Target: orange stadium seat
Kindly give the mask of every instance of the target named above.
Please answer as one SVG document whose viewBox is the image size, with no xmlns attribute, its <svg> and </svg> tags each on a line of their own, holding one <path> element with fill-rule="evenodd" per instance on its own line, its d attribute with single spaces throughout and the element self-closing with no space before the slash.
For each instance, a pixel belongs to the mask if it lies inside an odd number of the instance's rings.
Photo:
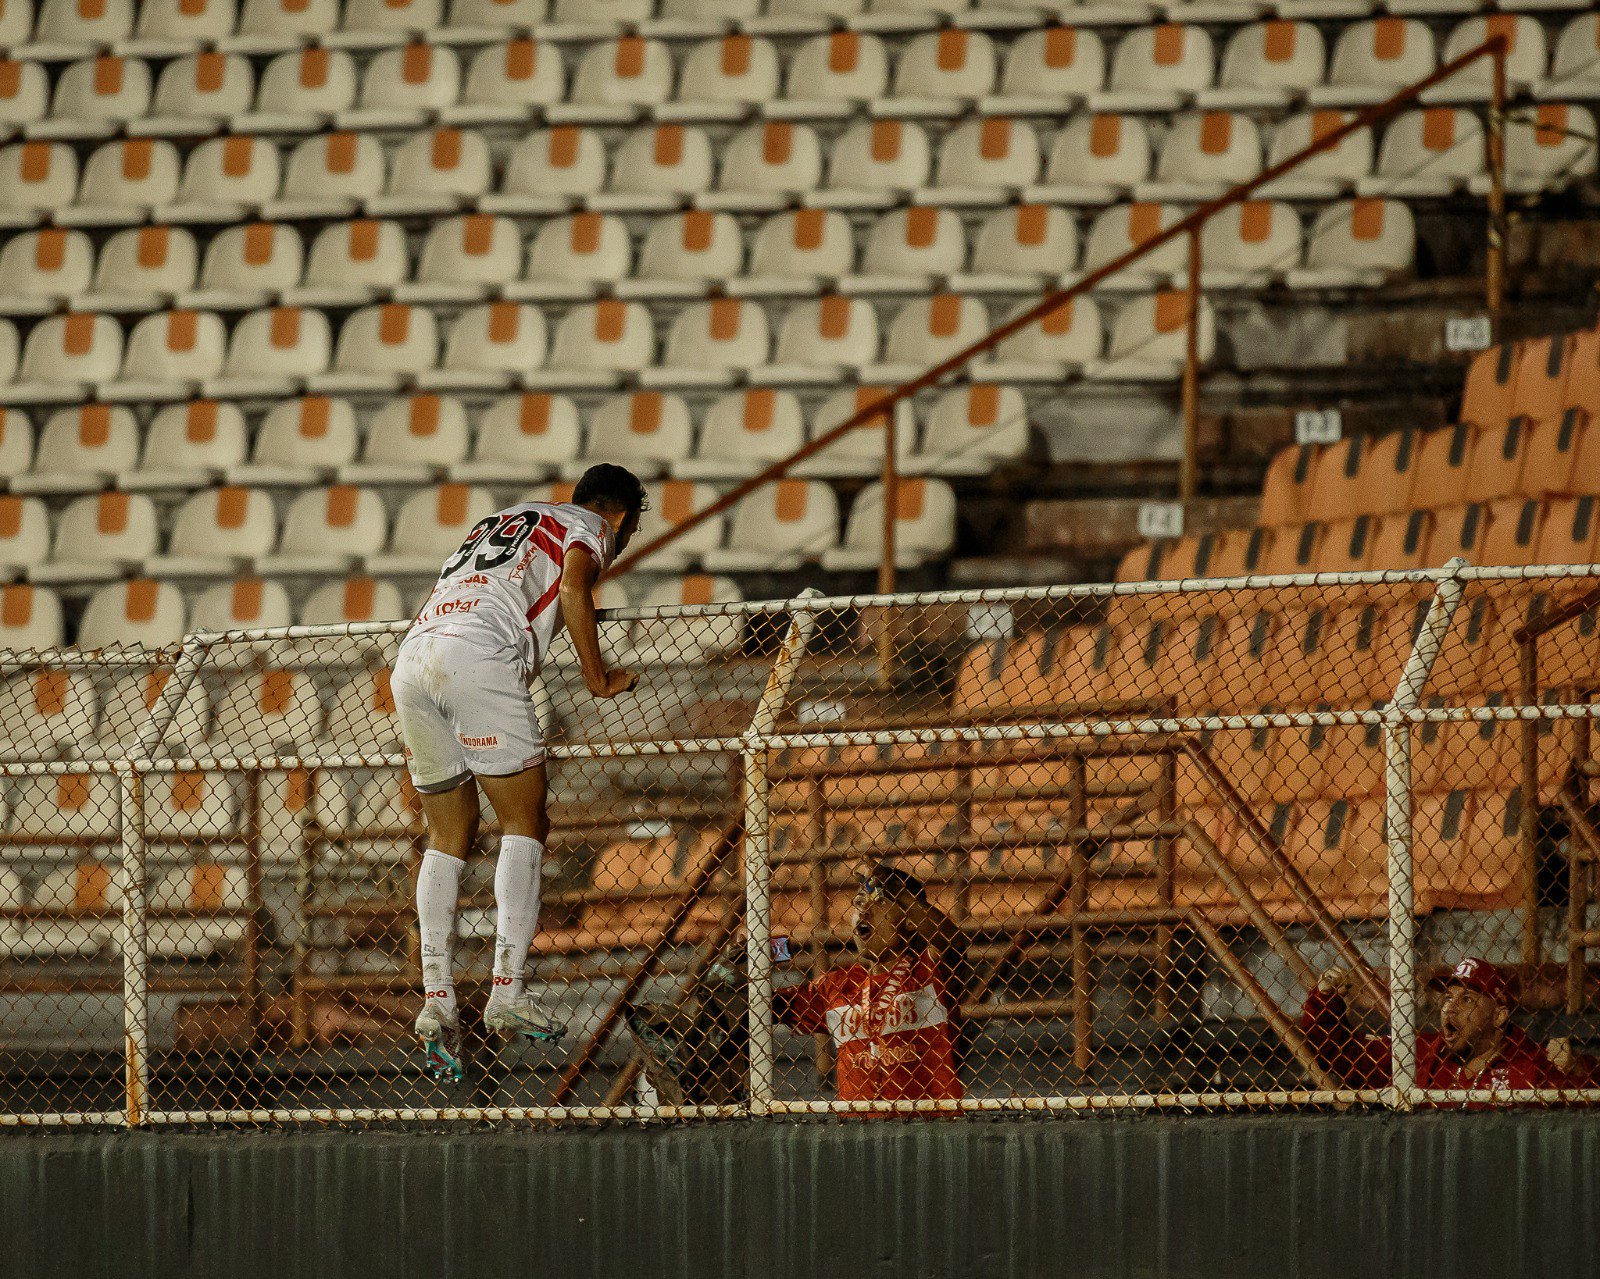
<svg viewBox="0 0 1600 1279">
<path fill-rule="evenodd" d="M 1387 608 L 1369 603 L 1342 608 L 1327 623 L 1321 643 L 1322 656 L 1314 700 L 1340 707 L 1357 707 L 1388 699 L 1397 685 L 1405 657 L 1411 646 L 1410 610 L 1404 607 Z"/>
<path fill-rule="evenodd" d="M 1367 456 L 1378 442 L 1373 436 L 1356 435 L 1321 450 L 1313 464 L 1313 473 L 1308 481 L 1311 497 L 1305 511 L 1305 518 L 1325 521 L 1347 519 L 1373 509 L 1365 491 Z"/>
<path fill-rule="evenodd" d="M 1412 813 L 1415 908 L 1419 913 L 1460 907 L 1472 895 L 1471 889 L 1483 881 L 1483 871 L 1474 860 L 1473 838 L 1477 796 L 1471 791 L 1458 790 L 1443 794 L 1416 795 Z"/>
<path fill-rule="evenodd" d="M 1319 572 L 1355 572 L 1364 570 L 1371 566 L 1374 534 L 1378 521 L 1376 516 L 1365 514 L 1329 522 L 1324 527 L 1315 558 L 1313 568 Z"/>
<path fill-rule="evenodd" d="M 1520 733 L 1510 721 L 1477 721 L 1427 722 L 1413 730 L 1413 784 L 1420 792 L 1443 793 L 1458 789 L 1507 789 L 1517 783 Z M 1485 700 L 1489 706 L 1504 704 L 1504 695 L 1492 692 Z M 1443 705 L 1442 699 L 1436 696 L 1427 698 L 1429 708 Z"/>
<path fill-rule="evenodd" d="M 1520 567 L 1536 562 L 1544 514 L 1542 504 L 1533 499 L 1512 497 L 1497 500 L 1487 505 L 1488 525 L 1483 544 L 1481 564 Z"/>
<path fill-rule="evenodd" d="M 1466 376 L 1460 414 L 1460 421 L 1486 430 L 1494 430 L 1504 426 L 1512 415 L 1516 389 L 1516 375 L 1520 353 L 1518 343 L 1501 343 L 1478 353 L 1470 363 Z"/>
<path fill-rule="evenodd" d="M 1476 427 L 1465 421 L 1460 424 L 1428 432 L 1421 439 L 1414 468 L 1415 474 L 1412 499 L 1416 506 L 1434 507 L 1449 506 L 1464 502 Z"/>
<path fill-rule="evenodd" d="M 1382 729 L 1378 724 L 1357 725 L 1320 725 L 1280 730 L 1274 773 L 1280 780 L 1282 798 L 1361 799 L 1381 794 L 1384 784 L 1385 754 Z"/>
<path fill-rule="evenodd" d="M 1513 417 L 1522 417 L 1532 422 L 1544 422 L 1561 417 L 1565 397 L 1565 391 L 1575 338 L 1570 332 L 1525 341 L 1518 356 L 1511 410 Z"/>
<path fill-rule="evenodd" d="M 1264 572 L 1262 564 L 1271 551 L 1277 535 L 1271 528 L 1260 527 L 1246 530 L 1228 530 L 1217 535 L 1212 547 L 1207 572 L 1209 576 L 1221 578 L 1244 576 Z"/>
<path fill-rule="evenodd" d="M 1487 510 L 1483 505 L 1452 505 L 1435 509 L 1432 530 L 1427 546 L 1425 561 L 1427 567 L 1441 567 L 1458 556 L 1475 565 L 1483 564 L 1483 547 L 1487 532 Z"/>
<path fill-rule="evenodd" d="M 1269 464 L 1263 486 L 1259 519 L 1260 525 L 1268 527 L 1297 524 L 1307 517 L 1313 502 L 1316 465 L 1320 450 L 1315 445 L 1299 445 L 1278 452 Z"/>
<path fill-rule="evenodd" d="M 1521 494 L 1526 452 L 1529 436 L 1527 418 L 1514 417 L 1502 425 L 1481 430 L 1474 441 L 1469 459 L 1465 498 L 1470 502 L 1485 502 Z"/>
<path fill-rule="evenodd" d="M 1426 566 L 1428 543 L 1433 533 L 1434 517 L 1430 511 L 1418 510 L 1385 515 L 1378 518 L 1371 534 L 1368 564 L 1372 570 L 1398 570 L 1419 569 Z"/>
<path fill-rule="evenodd" d="M 1582 408 L 1593 418 L 1600 417 L 1600 328 L 1590 328 L 1574 333 L 1569 357 L 1568 374 L 1562 393 L 1561 409 Z"/>
<path fill-rule="evenodd" d="M 1578 498 L 1561 498 L 1545 505 L 1544 522 L 1537 541 L 1534 562 L 1542 564 L 1586 564 L 1595 562 L 1597 551 L 1596 497 L 1587 496 Z"/>
<path fill-rule="evenodd" d="M 1295 527 L 1291 525 L 1278 529 L 1270 547 L 1264 552 L 1258 571 L 1267 575 L 1308 573 L 1316 570 L 1324 529 L 1322 523 L 1310 522 Z"/>
<path fill-rule="evenodd" d="M 1274 641 L 1282 620 L 1280 616 L 1264 609 L 1253 614 L 1220 620 L 1206 658 L 1202 658 L 1200 665 L 1207 675 L 1207 702 L 1221 713 L 1233 713 L 1252 709 L 1262 701 L 1262 690 L 1270 687 L 1267 676 L 1272 667 Z"/>
<path fill-rule="evenodd" d="M 1110 626 L 1072 626 L 1048 633 L 1041 651 L 1037 670 L 1047 703 L 1070 706 L 1089 706 L 1123 698 L 1112 682 L 1112 662 L 1117 637 Z"/>
<path fill-rule="evenodd" d="M 1285 850 L 1336 916 L 1357 917 L 1380 913 L 1387 899 L 1387 844 L 1384 833 L 1384 804 L 1376 799 L 1361 803 L 1337 799 L 1329 801 L 1315 801 L 1299 805 L 1299 815 L 1286 842 Z M 1298 918 L 1301 912 L 1298 906 L 1289 909 L 1291 917 Z"/>
<path fill-rule="evenodd" d="M 1565 494 L 1575 491 L 1574 465 L 1589 421 L 1582 410 L 1566 410 L 1553 418 L 1534 422 L 1528 426 L 1520 492 L 1535 497 Z M 1600 487 L 1600 477 L 1588 482 L 1593 487 Z"/>
</svg>

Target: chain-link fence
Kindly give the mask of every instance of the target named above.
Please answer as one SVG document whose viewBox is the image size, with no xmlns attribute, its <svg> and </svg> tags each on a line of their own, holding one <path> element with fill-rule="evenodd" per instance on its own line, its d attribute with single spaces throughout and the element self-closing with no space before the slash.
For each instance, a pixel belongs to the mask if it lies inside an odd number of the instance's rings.
<svg viewBox="0 0 1600 1279">
<path fill-rule="evenodd" d="M 194 636 L 178 651 L 8 654 L 0 720 L 7 791 L 0 851 L 0 1083 L 5 1121 L 69 1123 L 686 1116 L 908 1109 L 927 1111 L 1362 1104 L 1593 1103 L 1600 915 L 1591 720 L 1600 672 L 1600 577 L 1591 569 L 1457 570 L 721 604 L 604 613 L 602 646 L 642 678 L 634 694 L 591 700 L 561 639 L 532 690 L 549 740 L 551 830 L 529 988 L 569 1032 L 559 1045 L 500 1041 L 481 1025 L 493 951 L 495 830 L 485 829 L 461 886 L 454 955 L 469 1065 L 459 1085 L 429 1077 L 410 1028 L 421 1003 L 413 884 L 425 840 L 387 679 L 403 625 Z"/>
</svg>

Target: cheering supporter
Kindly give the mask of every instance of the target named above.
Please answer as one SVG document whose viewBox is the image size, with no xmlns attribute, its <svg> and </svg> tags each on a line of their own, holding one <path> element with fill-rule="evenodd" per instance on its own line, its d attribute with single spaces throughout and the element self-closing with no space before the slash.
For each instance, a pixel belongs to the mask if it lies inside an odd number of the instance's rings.
<svg viewBox="0 0 1600 1279">
<path fill-rule="evenodd" d="M 1564 1041 L 1553 1041 L 1554 1055 L 1510 1020 L 1513 998 L 1509 982 L 1496 966 L 1480 958 L 1465 958 L 1447 975 L 1430 981 L 1429 988 L 1443 993 L 1438 1030 L 1417 1036 L 1416 1081 L 1420 1088 L 1503 1092 L 1532 1089 L 1571 1089 L 1595 1086 L 1596 1062 L 1573 1053 Z M 1361 1033 L 1350 1021 L 1348 999 L 1353 977 L 1347 969 L 1335 968 L 1325 972 L 1308 997 L 1300 1018 L 1300 1027 L 1322 1067 L 1350 1088 L 1375 1089 L 1388 1086 L 1392 1080 L 1391 1041 L 1387 1035 Z"/>
<path fill-rule="evenodd" d="M 923 883 L 898 868 L 879 863 L 863 876 L 853 904 L 851 939 L 860 961 L 832 970 L 811 981 L 775 992 L 776 1018 L 799 1033 L 828 1033 L 837 1050 L 837 1096 L 846 1101 L 958 1100 L 964 1096 L 959 1078 L 959 1002 L 964 964 L 958 931 L 947 917 L 928 902 Z"/>
</svg>

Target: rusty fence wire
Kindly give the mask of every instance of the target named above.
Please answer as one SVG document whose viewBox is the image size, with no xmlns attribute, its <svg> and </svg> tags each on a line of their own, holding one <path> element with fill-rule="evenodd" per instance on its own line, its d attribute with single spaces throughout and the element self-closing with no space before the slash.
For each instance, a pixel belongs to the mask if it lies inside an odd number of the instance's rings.
<svg viewBox="0 0 1600 1279">
<path fill-rule="evenodd" d="M 493 828 L 463 878 L 454 946 L 470 1069 L 458 1086 L 428 1077 L 410 1029 L 420 1003 L 413 883 L 425 840 L 387 680 L 403 624 L 194 635 L 178 649 L 1 654 L 0 1121 L 11 1124 L 668 1118 L 783 1113 L 1596 1103 L 1600 840 L 1591 729 L 1600 677 L 1600 577 L 1592 567 L 1478 571 L 1457 563 L 1447 570 L 715 604 L 603 613 L 602 647 L 642 677 L 634 695 L 591 700 L 561 639 L 531 690 L 548 738 L 552 828 L 529 989 L 569 1030 L 560 1045 L 498 1041 L 480 1021 L 494 945 Z M 1460 1017 L 1433 987 L 1469 959 L 1502 977 L 1519 1068 L 1458 1071 Z"/>
</svg>

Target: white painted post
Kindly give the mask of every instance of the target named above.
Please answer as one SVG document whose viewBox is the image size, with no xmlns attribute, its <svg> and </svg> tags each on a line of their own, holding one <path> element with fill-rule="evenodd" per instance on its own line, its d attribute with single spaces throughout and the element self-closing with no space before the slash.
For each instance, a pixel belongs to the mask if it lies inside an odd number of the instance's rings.
<svg viewBox="0 0 1600 1279">
<path fill-rule="evenodd" d="M 1389 959 L 1392 1072 L 1389 1105 L 1404 1111 L 1413 1107 L 1416 1084 L 1416 950 L 1411 815 L 1411 726 L 1403 716 L 1415 708 L 1465 589 L 1458 574 L 1440 581 L 1386 713 L 1385 733 Z M 1456 557 L 1446 567 L 1455 575 L 1468 566 L 1466 561 Z"/>
<path fill-rule="evenodd" d="M 767 748 L 761 741 L 772 733 L 788 699 L 798 666 L 804 655 L 817 618 L 811 603 L 822 593 L 810 587 L 796 600 L 792 620 L 760 701 L 744 736 L 743 763 L 744 785 L 744 830 L 749 1036 L 750 1051 L 749 1104 L 752 1114 L 765 1114 L 773 1099 L 774 1043 L 772 1008 L 772 958 L 770 948 L 770 891 L 768 779 Z"/>
</svg>

